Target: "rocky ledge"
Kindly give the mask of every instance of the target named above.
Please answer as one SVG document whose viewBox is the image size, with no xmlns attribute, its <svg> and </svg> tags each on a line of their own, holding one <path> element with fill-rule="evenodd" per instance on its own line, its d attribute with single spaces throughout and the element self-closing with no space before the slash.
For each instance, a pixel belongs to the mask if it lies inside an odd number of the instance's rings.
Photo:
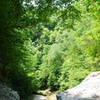
<svg viewBox="0 0 100 100">
<path fill-rule="evenodd" d="M 2 85 L 0 82 L 0 100 L 20 100 L 20 98 L 17 92 L 13 90 L 12 89 L 7 87 L 8 86 Z"/>
<path fill-rule="evenodd" d="M 67 90 L 63 92 L 57 94 L 57 100 L 100 100 L 100 71 L 96 71 L 98 72 L 93 72 L 86 77 L 81 83 L 73 88 Z"/>
</svg>

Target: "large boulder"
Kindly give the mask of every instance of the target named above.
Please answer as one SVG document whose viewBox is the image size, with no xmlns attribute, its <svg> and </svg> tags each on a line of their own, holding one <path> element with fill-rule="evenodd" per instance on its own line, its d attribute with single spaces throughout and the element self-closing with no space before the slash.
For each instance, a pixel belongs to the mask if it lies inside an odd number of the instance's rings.
<svg viewBox="0 0 100 100">
<path fill-rule="evenodd" d="M 96 71 L 98 72 L 93 72 L 89 75 L 78 85 L 73 88 L 67 90 L 63 92 L 57 94 L 57 100 L 100 100 L 100 71 Z"/>
<path fill-rule="evenodd" d="M 17 92 L 16 92 L 10 88 L 7 87 L 7 86 L 0 84 L 0 100 L 20 100 L 20 98 Z"/>
</svg>

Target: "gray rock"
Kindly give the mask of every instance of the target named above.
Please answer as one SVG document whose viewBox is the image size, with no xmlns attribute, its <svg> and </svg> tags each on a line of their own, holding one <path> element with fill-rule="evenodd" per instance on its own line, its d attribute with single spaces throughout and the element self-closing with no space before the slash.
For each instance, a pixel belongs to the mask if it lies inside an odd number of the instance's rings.
<svg viewBox="0 0 100 100">
<path fill-rule="evenodd" d="M 0 84 L 0 100 L 20 100 L 20 98 L 17 92 L 16 92 L 10 88 L 7 87 L 7 86 Z"/>
<path fill-rule="evenodd" d="M 100 100 L 100 71 L 96 71 L 98 72 L 93 72 L 86 77 L 81 83 L 73 88 L 67 90 L 63 92 L 57 94 L 57 100 Z"/>
<path fill-rule="evenodd" d="M 29 99 L 32 100 L 47 100 L 47 97 L 42 95 L 34 95 Z"/>
</svg>

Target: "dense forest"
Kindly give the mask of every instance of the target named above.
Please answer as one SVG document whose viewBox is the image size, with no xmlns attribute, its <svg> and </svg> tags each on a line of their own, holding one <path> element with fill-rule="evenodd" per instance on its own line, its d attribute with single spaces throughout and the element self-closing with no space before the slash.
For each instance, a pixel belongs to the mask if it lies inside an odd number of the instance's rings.
<svg viewBox="0 0 100 100">
<path fill-rule="evenodd" d="M 86 75 L 93 71 L 97 71 L 100 70 L 100 0 L 0 0 L 0 81 L 7 84 L 10 87 L 17 91 L 20 95 L 22 97 L 28 96 L 35 92 L 39 90 L 44 90 L 49 88 L 53 91 L 59 91 L 67 89 L 72 87 L 76 85 L 82 81 Z"/>
</svg>

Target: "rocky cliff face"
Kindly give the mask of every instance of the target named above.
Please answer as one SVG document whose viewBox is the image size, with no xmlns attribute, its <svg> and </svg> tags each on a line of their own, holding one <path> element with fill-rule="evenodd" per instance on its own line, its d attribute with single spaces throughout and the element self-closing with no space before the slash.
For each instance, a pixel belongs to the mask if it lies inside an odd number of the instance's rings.
<svg viewBox="0 0 100 100">
<path fill-rule="evenodd" d="M 57 94 L 57 100 L 100 100 L 100 71 L 96 72 L 94 72 L 87 76 L 80 84 L 73 88 L 67 90 L 63 92 Z"/>
<path fill-rule="evenodd" d="M 9 88 L 4 85 L 0 84 L 0 100 L 20 100 L 20 98 L 17 92 L 16 92 Z"/>
</svg>

